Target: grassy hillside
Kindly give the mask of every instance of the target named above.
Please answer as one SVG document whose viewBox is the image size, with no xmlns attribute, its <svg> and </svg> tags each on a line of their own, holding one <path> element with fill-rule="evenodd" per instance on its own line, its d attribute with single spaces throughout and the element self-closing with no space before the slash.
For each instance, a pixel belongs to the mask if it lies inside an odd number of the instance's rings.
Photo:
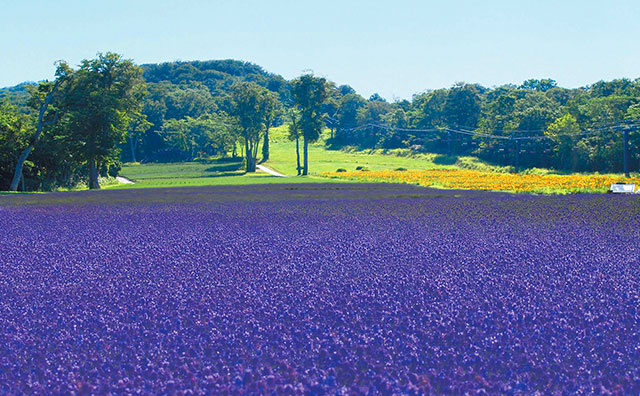
<svg viewBox="0 0 640 396">
<path fill-rule="evenodd" d="M 262 164 L 289 177 L 275 177 L 259 171 L 254 174 L 244 173 L 241 159 L 220 159 L 203 162 L 160 164 L 128 164 L 123 167 L 121 175 L 133 180 L 136 184 L 108 186 L 106 188 L 132 188 L 257 184 L 336 182 L 389 182 L 417 184 L 434 187 L 560 194 L 580 192 L 605 192 L 613 182 L 640 183 L 638 178 L 625 179 L 620 175 L 561 175 L 545 169 L 528 170 L 519 174 L 513 174 L 513 168 L 492 165 L 473 157 L 449 157 L 436 154 L 417 154 L 407 150 L 328 150 L 324 144 L 331 131 L 325 130 L 320 141 L 309 146 L 309 158 L 310 176 L 297 178 L 296 166 L 295 143 L 287 139 L 287 126 L 281 126 L 270 131 L 270 159 Z"/>
<path fill-rule="evenodd" d="M 224 185 L 290 183 L 341 182 L 349 181 L 326 177 L 325 173 L 343 169 L 352 171 L 359 167 L 374 170 L 394 170 L 399 168 L 424 170 L 433 169 L 460 169 L 460 165 L 455 162 L 466 161 L 488 169 L 489 165 L 484 164 L 472 157 L 455 159 L 431 154 L 412 155 L 408 150 L 369 150 L 365 151 L 347 150 L 327 150 L 324 143 L 330 134 L 330 130 L 323 131 L 321 140 L 309 146 L 310 177 L 297 177 L 296 166 L 295 143 L 287 139 L 287 125 L 270 130 L 270 159 L 262 164 L 291 177 L 281 178 L 272 176 L 259 171 L 254 174 L 244 174 L 241 160 L 227 159 L 220 159 L 203 162 L 173 163 L 125 164 L 120 175 L 134 181 L 136 184 L 119 184 L 106 186 L 106 188 L 143 188 L 189 186 Z"/>
<path fill-rule="evenodd" d="M 329 137 L 330 131 L 325 129 L 319 142 L 309 146 L 309 168 L 310 174 L 319 176 L 327 172 L 334 172 L 338 169 L 353 171 L 360 166 L 370 170 L 394 170 L 400 168 L 421 170 L 444 169 L 470 169 L 503 172 L 510 171 L 510 167 L 493 166 L 474 157 L 451 157 L 435 154 L 416 154 L 407 149 L 383 150 L 328 150 L 325 146 L 325 140 Z M 296 175 L 296 162 L 295 143 L 287 139 L 287 126 L 283 125 L 270 131 L 270 159 L 263 164 L 286 175 Z M 300 149 L 302 157 L 302 142 L 300 142 Z"/>
</svg>

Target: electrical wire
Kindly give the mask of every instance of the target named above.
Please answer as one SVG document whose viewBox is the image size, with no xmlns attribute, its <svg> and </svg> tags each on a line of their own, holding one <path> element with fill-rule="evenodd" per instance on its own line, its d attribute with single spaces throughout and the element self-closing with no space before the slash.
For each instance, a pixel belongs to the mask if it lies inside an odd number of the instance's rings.
<svg viewBox="0 0 640 396">
<path fill-rule="evenodd" d="M 350 128 L 341 128 L 341 132 L 350 132 L 375 128 L 393 131 L 403 132 L 438 133 L 449 133 L 489 139 L 517 141 L 520 140 L 533 140 L 552 139 L 558 137 L 571 136 L 576 137 L 597 134 L 607 131 L 619 132 L 624 129 L 628 129 L 640 127 L 640 120 L 634 120 L 623 125 L 617 124 L 591 129 L 584 129 L 579 132 L 575 132 L 552 134 L 545 131 L 532 131 L 540 135 L 526 136 L 503 135 L 495 134 L 499 131 L 493 130 L 489 133 L 459 128 L 453 128 L 445 127 L 421 129 L 422 128 L 411 128 L 395 127 L 384 124 L 378 124 L 370 123 Z M 332 123 L 339 120 L 331 119 Z M 508 131 L 511 133 L 515 131 Z"/>
</svg>

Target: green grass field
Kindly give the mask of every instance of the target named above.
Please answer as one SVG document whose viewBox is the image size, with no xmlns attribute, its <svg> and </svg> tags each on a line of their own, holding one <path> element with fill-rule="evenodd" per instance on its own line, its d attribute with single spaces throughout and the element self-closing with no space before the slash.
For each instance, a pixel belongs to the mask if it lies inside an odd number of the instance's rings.
<svg viewBox="0 0 640 396">
<path fill-rule="evenodd" d="M 171 163 L 129 164 L 124 165 L 120 175 L 132 181 L 136 184 L 108 184 L 102 188 L 113 189 L 151 188 L 222 185 L 269 184 L 334 182 L 343 183 L 347 181 L 310 176 L 311 177 L 295 177 L 285 178 L 272 176 L 260 171 L 253 174 L 245 173 L 240 159 L 222 159 L 203 162 Z"/>
<path fill-rule="evenodd" d="M 413 155 L 407 150 L 369 150 L 365 151 L 347 150 L 327 150 L 324 143 L 330 132 L 325 129 L 322 140 L 309 146 L 309 165 L 310 175 L 306 177 L 297 177 L 296 164 L 295 143 L 286 138 L 286 126 L 271 129 L 270 136 L 270 159 L 261 164 L 291 177 L 285 178 L 275 177 L 259 171 L 254 174 L 246 174 L 242 168 L 242 160 L 223 159 L 200 162 L 176 163 L 124 164 L 120 175 L 134 181 L 136 184 L 111 184 L 104 188 L 141 188 L 222 185 L 289 183 L 344 182 L 347 181 L 323 177 L 323 173 L 336 171 L 338 169 L 354 170 L 358 167 L 364 167 L 371 170 L 416 169 L 460 169 L 456 161 L 476 162 L 480 166 L 488 167 L 473 157 L 449 158 L 432 154 L 421 154 Z"/>
<path fill-rule="evenodd" d="M 473 157 L 449 157 L 436 154 L 416 154 L 407 149 L 381 150 L 358 150 L 354 149 L 336 150 L 328 150 L 325 146 L 325 142 L 331 131 L 325 129 L 320 140 L 316 143 L 309 146 L 309 174 L 319 176 L 326 172 L 334 172 L 339 168 L 352 171 L 359 167 L 364 167 L 370 170 L 392 170 L 400 168 L 421 170 L 442 169 L 468 169 L 498 171 L 509 171 L 510 167 L 493 166 Z M 296 175 L 296 162 L 295 143 L 287 139 L 287 126 L 284 125 L 270 130 L 270 158 L 264 165 L 286 175 Z M 302 143 L 300 148 L 302 156 Z"/>
<path fill-rule="evenodd" d="M 366 180 L 328 178 L 325 173 L 340 170 L 353 171 L 361 167 L 371 171 L 402 170 L 474 170 L 486 172 L 508 173 L 513 171 L 513 167 L 497 166 L 484 162 L 475 157 L 451 157 L 435 154 L 416 154 L 407 149 L 385 150 L 357 150 L 353 149 L 335 150 L 327 149 L 325 143 L 330 134 L 329 130 L 324 130 L 320 141 L 309 146 L 309 176 L 297 177 L 296 165 L 295 142 L 287 140 L 287 125 L 270 130 L 270 159 L 262 164 L 267 167 L 290 177 L 275 177 L 260 171 L 253 173 L 245 173 L 242 167 L 242 160 L 227 158 L 198 162 L 157 164 L 124 164 L 120 175 L 134 181 L 135 184 L 106 184 L 104 188 L 116 188 L 120 189 L 222 185 L 305 183 L 330 182 L 334 183 L 361 182 Z M 557 173 L 546 169 L 528 169 L 520 173 L 525 174 L 546 175 Z M 547 192 L 560 194 L 570 192 L 561 189 Z"/>
<path fill-rule="evenodd" d="M 241 159 L 226 159 L 224 160 L 216 160 L 205 162 L 173 163 L 161 164 L 129 164 L 125 166 L 126 170 L 120 173 L 125 177 L 139 181 L 157 179 L 190 178 L 212 177 L 215 175 L 225 175 L 234 176 L 244 173 Z"/>
</svg>

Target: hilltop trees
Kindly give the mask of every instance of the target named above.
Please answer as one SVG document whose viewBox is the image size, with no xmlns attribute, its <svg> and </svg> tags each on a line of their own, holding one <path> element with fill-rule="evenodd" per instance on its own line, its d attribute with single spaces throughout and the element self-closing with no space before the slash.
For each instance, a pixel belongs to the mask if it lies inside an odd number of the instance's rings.
<svg viewBox="0 0 640 396">
<path fill-rule="evenodd" d="M 266 89 L 276 97 L 276 115 L 269 124 L 269 128 L 279 121 L 277 108 L 282 106 L 281 99 L 287 95 L 288 84 L 281 76 L 266 72 L 260 66 L 246 62 L 230 60 L 206 61 L 175 62 L 141 65 L 149 93 L 145 99 L 143 112 L 152 124 L 148 130 L 140 134 L 137 158 L 142 161 L 158 161 L 162 162 L 184 160 L 184 154 L 173 146 L 163 127 L 166 122 L 185 121 L 188 117 L 195 119 L 202 117 L 224 117 L 224 113 L 234 115 L 231 86 L 243 82 L 252 82 Z M 263 158 L 268 147 L 263 144 Z M 268 139 L 269 132 L 265 130 L 264 137 Z M 201 146 L 194 151 L 206 151 Z M 242 140 L 241 133 L 237 133 L 237 138 Z M 191 133 L 187 130 L 187 136 Z"/>
<path fill-rule="evenodd" d="M 300 110 L 299 126 L 303 139 L 303 158 L 302 175 L 308 175 L 308 145 L 318 140 L 324 124 L 323 122 L 324 114 L 322 110 L 323 106 L 329 95 L 326 79 L 314 76 L 310 74 L 306 74 L 292 81 L 292 94 L 296 104 Z"/>
</svg>

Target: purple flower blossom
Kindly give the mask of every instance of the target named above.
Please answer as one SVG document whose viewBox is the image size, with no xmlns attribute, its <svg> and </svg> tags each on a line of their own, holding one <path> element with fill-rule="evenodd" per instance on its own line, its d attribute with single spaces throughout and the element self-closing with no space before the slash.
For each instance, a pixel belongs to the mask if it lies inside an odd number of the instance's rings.
<svg viewBox="0 0 640 396">
<path fill-rule="evenodd" d="M 307 394 L 337 393 L 404 394 L 457 393 L 463 394 L 598 393 L 640 393 L 640 204 L 638 197 L 601 195 L 529 196 L 481 192 L 443 191 L 395 185 L 287 185 L 89 192 L 0 197 L 0 368 L 0 393 L 58 393 Z"/>
</svg>

